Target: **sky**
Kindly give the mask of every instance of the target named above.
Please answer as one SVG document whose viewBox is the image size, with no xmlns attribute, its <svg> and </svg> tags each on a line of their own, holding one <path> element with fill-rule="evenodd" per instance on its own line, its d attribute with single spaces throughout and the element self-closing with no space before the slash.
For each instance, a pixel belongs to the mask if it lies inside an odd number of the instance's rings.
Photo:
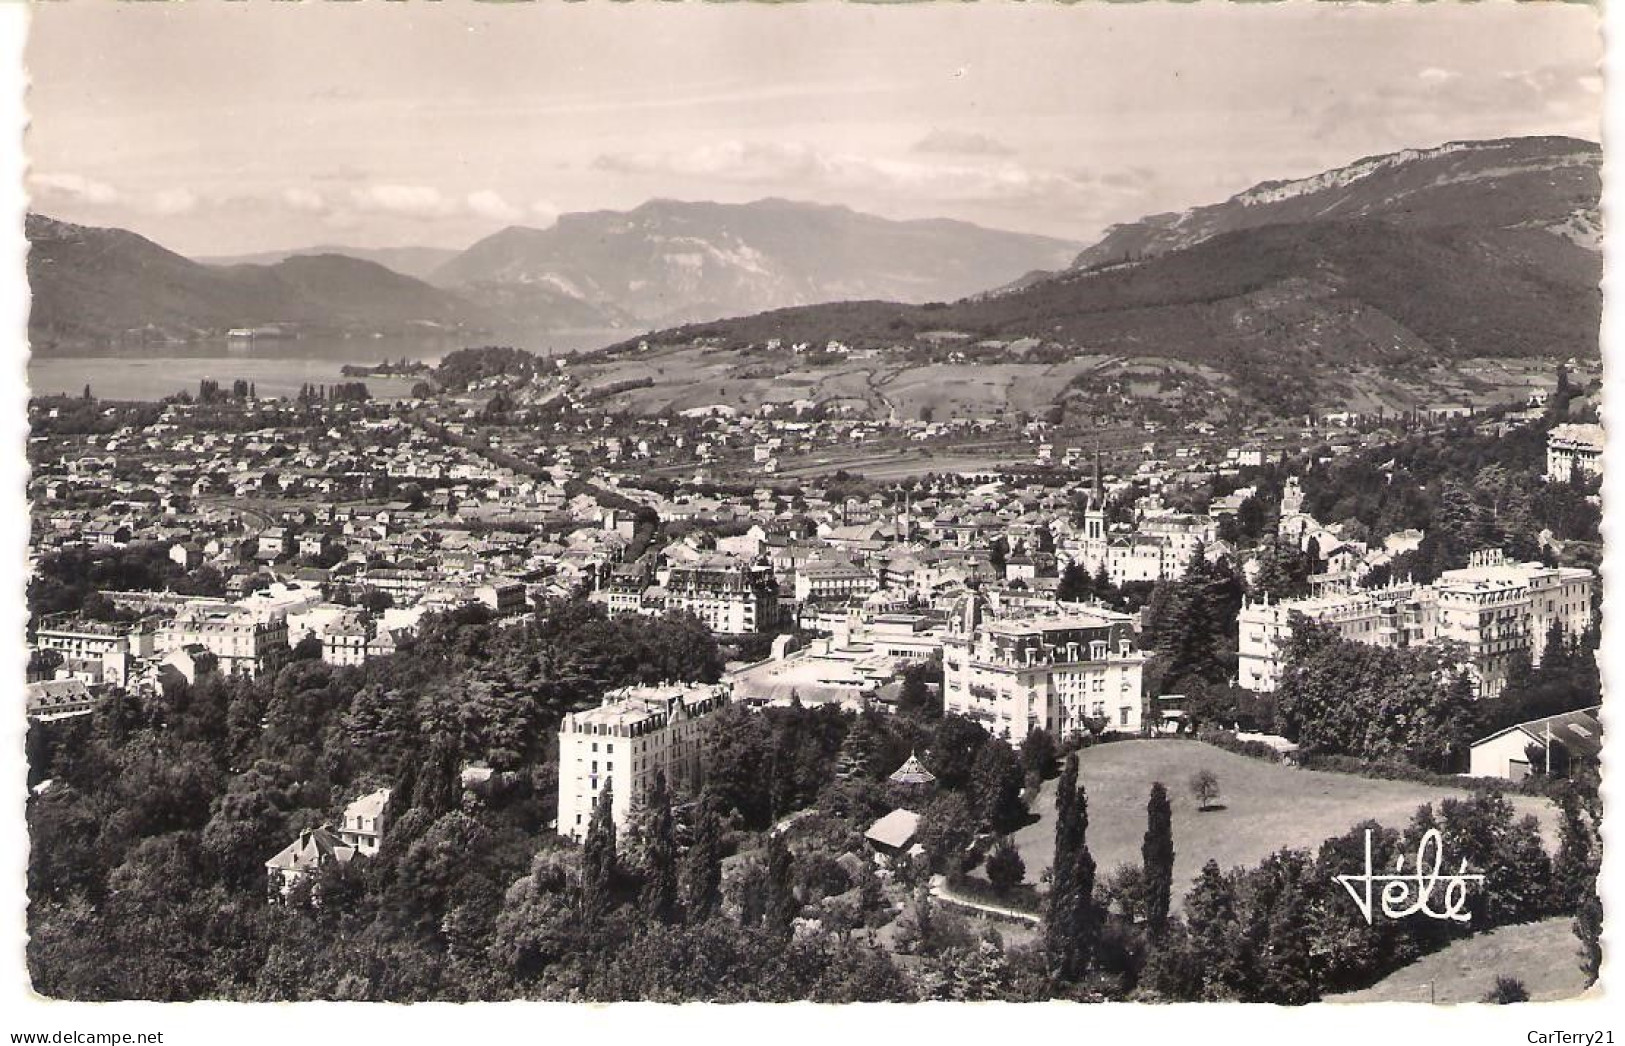
<svg viewBox="0 0 1625 1046">
<path fill-rule="evenodd" d="M 741 202 L 772 196 L 836 204 L 897 219 L 942 217 L 1090 242 L 1112 223 L 1219 200 L 1264 180 L 1305 176 L 1370 155 L 1457 140 L 1543 133 L 1600 139 L 1602 48 L 1595 9 L 1579 4 L 879 4 L 332 3 L 47 3 L 33 6 L 28 53 L 30 126 L 27 142 L 32 209 L 74 222 L 130 228 L 192 257 L 321 245 L 463 247 L 511 223 L 545 228 L 562 212 L 631 208 L 653 197 Z"/>
</svg>

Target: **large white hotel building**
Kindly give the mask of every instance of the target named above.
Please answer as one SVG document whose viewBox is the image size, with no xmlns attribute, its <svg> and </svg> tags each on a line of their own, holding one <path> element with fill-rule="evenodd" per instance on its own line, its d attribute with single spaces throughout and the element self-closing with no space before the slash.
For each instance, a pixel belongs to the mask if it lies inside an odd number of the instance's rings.
<svg viewBox="0 0 1625 1046">
<path fill-rule="evenodd" d="M 1478 694 L 1493 697 L 1502 692 L 1513 657 L 1521 651 L 1538 665 L 1552 624 L 1560 624 L 1565 634 L 1579 634 L 1591 624 L 1596 576 L 1590 570 L 1508 561 L 1499 549 L 1474 553 L 1467 568 L 1446 571 L 1431 585 L 1398 584 L 1378 589 L 1331 593 L 1300 600 L 1248 602 L 1239 614 L 1239 685 L 1254 691 L 1273 691 L 1279 683 L 1294 613 L 1333 627 L 1342 638 L 1375 646 L 1404 647 L 1447 642 L 1458 643 Z"/>
<path fill-rule="evenodd" d="M 944 641 L 944 711 L 978 721 L 991 733 L 1019 745 L 1031 731 L 1042 728 L 1061 738 L 1088 729 L 1088 720 L 1104 720 L 1110 730 L 1139 733 L 1142 725 L 1142 674 L 1147 655 L 1135 648 L 1132 617 L 1093 606 L 1066 606 L 1054 612 L 1026 612 L 996 619 L 979 593 L 971 593 L 958 606 L 950 630 Z"/>
<path fill-rule="evenodd" d="M 641 807 L 654 787 L 656 771 L 664 773 L 670 790 L 687 793 L 697 790 L 701 782 L 704 735 L 710 726 L 710 716 L 728 702 L 727 686 L 707 684 L 629 687 L 606 694 L 599 706 L 564 716 L 560 729 L 558 833 L 579 841 L 585 838 L 596 800 L 604 786 L 612 784 L 611 814 L 618 831 L 625 828 L 632 814 Z"/>
</svg>

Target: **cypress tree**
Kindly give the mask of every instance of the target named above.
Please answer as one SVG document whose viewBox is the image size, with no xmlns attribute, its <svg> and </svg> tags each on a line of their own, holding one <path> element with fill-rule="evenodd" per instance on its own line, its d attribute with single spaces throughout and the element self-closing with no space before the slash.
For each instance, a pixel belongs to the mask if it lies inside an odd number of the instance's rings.
<svg viewBox="0 0 1625 1046">
<path fill-rule="evenodd" d="M 1165 927 L 1170 907 L 1175 852 L 1171 826 L 1171 804 L 1164 785 L 1159 781 L 1152 785 L 1147 807 L 1147 827 L 1142 845 L 1142 857 L 1145 883 L 1148 926 L 1153 936 L 1160 936 Z"/>
<path fill-rule="evenodd" d="M 1077 792 L 1078 760 L 1076 754 L 1069 754 L 1064 762 L 1062 773 L 1057 781 L 1056 802 L 1055 843 L 1052 870 L 1052 876 L 1058 879 L 1070 866 L 1072 852 L 1076 845 L 1075 829 L 1076 831 L 1075 810 Z"/>
<path fill-rule="evenodd" d="M 700 800 L 696 821 L 694 840 L 684 859 L 682 882 L 683 890 L 682 903 L 687 919 L 695 923 L 708 919 L 718 911 L 721 901 L 722 826 L 713 800 L 708 794 Z"/>
<path fill-rule="evenodd" d="M 1067 790 L 1073 797 L 1063 803 L 1061 791 L 1057 795 L 1056 858 L 1044 931 L 1045 947 L 1052 975 L 1058 980 L 1069 982 L 1078 980 L 1089 968 L 1098 934 L 1093 897 L 1096 867 L 1086 844 L 1087 822 L 1087 795 L 1081 787 Z M 1076 777 L 1076 759 L 1070 756 L 1061 782 L 1064 787 Z"/>
<path fill-rule="evenodd" d="M 786 936 L 791 932 L 792 922 L 799 908 L 795 900 L 792 876 L 792 857 L 781 836 L 773 835 L 768 841 L 765 889 L 764 918 L 767 929 L 772 933 Z"/>
<path fill-rule="evenodd" d="M 679 915 L 677 854 L 671 800 L 663 771 L 656 771 L 650 802 L 651 812 L 646 853 L 646 876 L 641 897 L 642 907 L 649 916 L 661 922 L 675 922 Z"/>
<path fill-rule="evenodd" d="M 605 914 L 612 908 L 618 861 L 616 831 L 612 813 L 612 783 L 607 779 L 595 803 L 584 843 L 581 879 L 581 912 L 587 919 L 596 919 Z"/>
<path fill-rule="evenodd" d="M 424 809 L 433 819 L 460 807 L 462 795 L 461 771 L 460 760 L 455 742 L 442 738 L 430 744 L 422 774 L 416 780 L 412 798 L 414 807 Z"/>
</svg>

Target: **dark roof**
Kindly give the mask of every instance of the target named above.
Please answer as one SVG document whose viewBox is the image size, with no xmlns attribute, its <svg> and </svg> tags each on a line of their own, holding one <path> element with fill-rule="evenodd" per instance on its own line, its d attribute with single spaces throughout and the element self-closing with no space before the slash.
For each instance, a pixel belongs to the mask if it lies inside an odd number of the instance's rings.
<svg viewBox="0 0 1625 1046">
<path fill-rule="evenodd" d="M 1603 739 L 1603 729 L 1599 718 L 1600 706 L 1592 707 L 1527 721 L 1504 729 L 1475 742 L 1475 746 L 1502 736 L 1513 730 L 1521 731 L 1543 745 L 1548 736 L 1566 750 L 1570 756 L 1583 759 L 1597 759 L 1600 755 Z"/>
</svg>

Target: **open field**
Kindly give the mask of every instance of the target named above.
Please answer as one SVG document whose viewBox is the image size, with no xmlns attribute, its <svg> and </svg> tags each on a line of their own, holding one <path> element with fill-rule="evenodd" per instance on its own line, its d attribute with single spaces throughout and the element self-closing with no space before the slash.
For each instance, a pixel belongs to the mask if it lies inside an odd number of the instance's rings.
<svg viewBox="0 0 1625 1046">
<path fill-rule="evenodd" d="M 1102 877 L 1123 863 L 1138 863 L 1146 824 L 1145 809 L 1151 783 L 1161 780 L 1167 787 L 1172 805 L 1175 852 L 1174 901 L 1176 909 L 1206 861 L 1212 858 L 1223 868 L 1251 866 L 1283 846 L 1317 851 L 1320 843 L 1369 818 L 1402 829 L 1421 804 L 1468 794 L 1458 789 L 1294 768 L 1237 755 L 1200 742 L 1185 740 L 1131 740 L 1096 746 L 1080 752 L 1079 782 L 1086 788 L 1090 806 L 1087 843 Z M 1037 881 L 1053 859 L 1055 781 L 1045 783 L 1033 808 L 1040 820 L 1019 830 L 1013 837 L 1026 865 L 1028 881 Z M 1203 767 L 1214 771 L 1221 785 L 1220 808 L 1199 812 L 1187 784 L 1192 774 Z M 1548 800 L 1522 796 L 1508 796 L 1519 813 L 1540 816 L 1548 847 L 1555 847 L 1556 814 Z"/>
<path fill-rule="evenodd" d="M 805 361 L 786 352 L 734 352 L 709 348 L 684 347 L 659 349 L 583 363 L 574 369 L 587 389 L 622 382 L 649 379 L 654 385 L 617 394 L 610 402 L 641 413 L 655 413 L 667 407 L 679 410 L 717 404 L 748 410 L 764 403 L 785 403 L 800 399 L 864 408 L 872 416 L 887 417 L 894 408 L 901 418 L 919 418 L 927 410 L 938 420 L 998 416 L 1015 411 L 1042 412 L 1075 375 L 1095 369 L 1109 358 L 1084 354 L 1062 363 L 904 364 L 869 355 L 821 366 L 808 366 Z"/>
<path fill-rule="evenodd" d="M 1412 1002 L 1448 1004 L 1479 1002 L 1493 987 L 1497 975 L 1515 976 L 1522 981 L 1533 1002 L 1574 998 L 1585 989 L 1578 956 L 1579 943 L 1571 931 L 1572 920 L 1564 916 L 1532 923 L 1502 927 L 1463 940 L 1419 960 L 1363 990 L 1326 997 L 1326 1002 Z"/>
<path fill-rule="evenodd" d="M 817 365 L 785 348 L 731 349 L 690 342 L 585 359 L 571 369 L 587 389 L 623 382 L 648 380 L 654 384 L 611 396 L 610 404 L 642 414 L 720 404 L 749 412 L 762 404 L 809 400 L 882 418 L 933 419 L 1000 417 L 1021 412 L 1037 417 L 1066 394 L 1072 380 L 1086 374 L 1085 389 L 1102 389 L 1117 382 L 1144 403 L 1238 394 L 1234 377 L 1217 367 L 1168 356 L 1114 354 L 1109 348 L 1082 348 L 1060 363 L 1012 359 L 954 363 L 908 362 L 903 351 L 876 348 Z M 1486 406 L 1521 401 L 1535 388 L 1551 389 L 1557 361 L 1547 358 L 1500 359 L 1476 357 L 1398 370 L 1368 363 L 1329 367 L 1318 375 L 1320 408 L 1392 413 L 1445 402 Z"/>
</svg>

